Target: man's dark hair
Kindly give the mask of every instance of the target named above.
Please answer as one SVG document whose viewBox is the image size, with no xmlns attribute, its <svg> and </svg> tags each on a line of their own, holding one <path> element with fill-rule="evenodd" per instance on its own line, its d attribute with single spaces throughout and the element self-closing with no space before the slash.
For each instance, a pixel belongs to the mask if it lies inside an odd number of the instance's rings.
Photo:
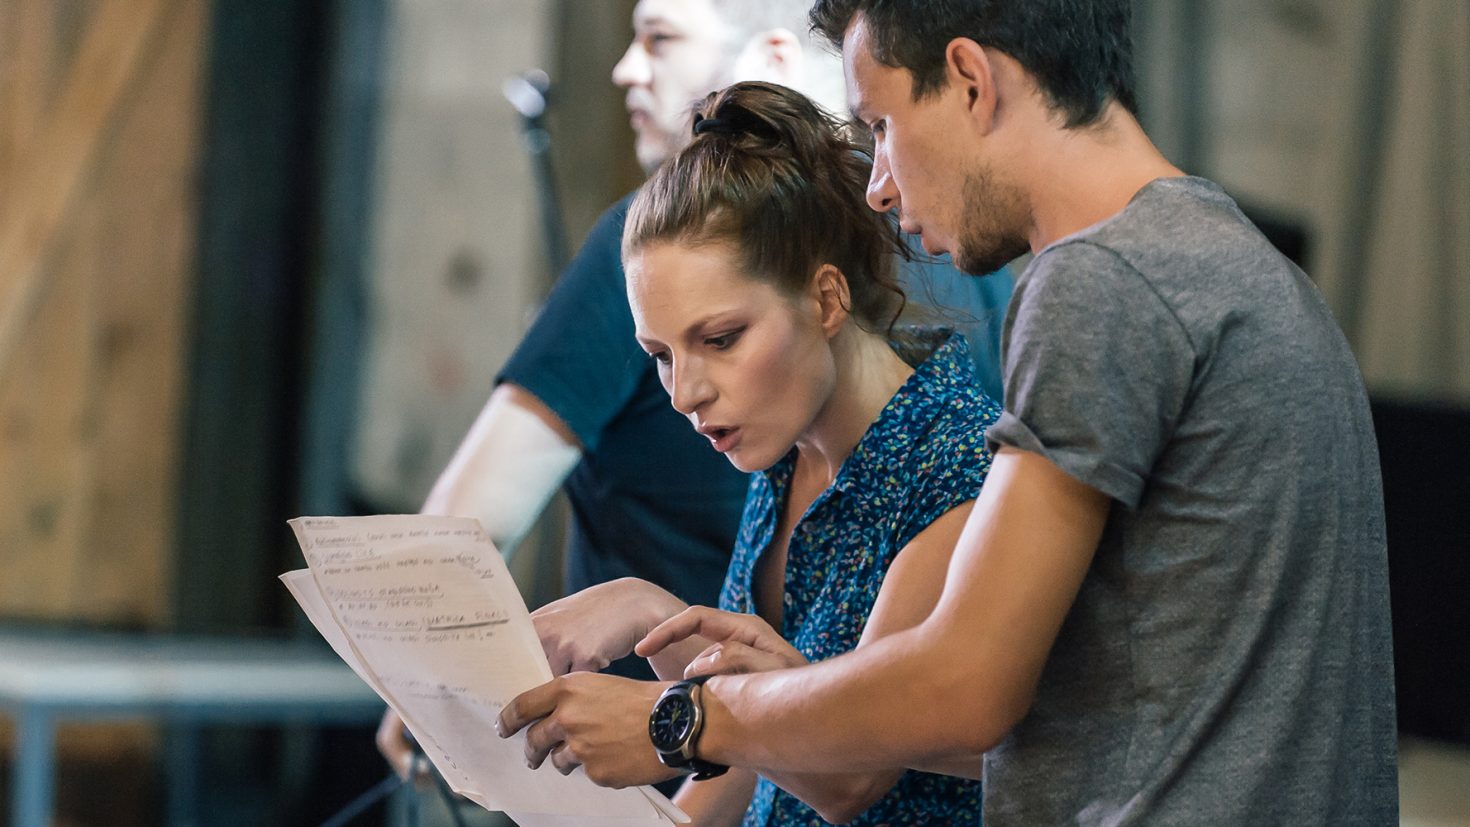
<svg viewBox="0 0 1470 827">
<path fill-rule="evenodd" d="M 945 49 L 953 39 L 964 37 L 1012 56 L 1035 79 L 1053 107 L 1065 115 L 1068 129 L 1096 123 L 1109 100 L 1116 100 L 1131 113 L 1137 114 L 1130 37 L 1131 0 L 817 0 L 810 14 L 811 27 L 839 48 L 855 16 L 861 14 L 866 21 L 875 60 L 887 66 L 909 70 L 913 78 L 913 93 L 916 100 L 938 91 L 945 83 Z"/>
</svg>

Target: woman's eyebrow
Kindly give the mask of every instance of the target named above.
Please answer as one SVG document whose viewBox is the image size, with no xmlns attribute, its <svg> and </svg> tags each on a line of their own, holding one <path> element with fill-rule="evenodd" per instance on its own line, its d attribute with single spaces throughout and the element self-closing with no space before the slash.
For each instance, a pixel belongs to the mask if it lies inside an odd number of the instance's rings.
<svg viewBox="0 0 1470 827">
<path fill-rule="evenodd" d="M 699 335 L 705 332 L 708 328 L 726 325 L 732 321 L 728 317 L 734 314 L 734 310 L 727 309 L 715 311 L 700 317 L 685 328 L 685 336 Z"/>
</svg>

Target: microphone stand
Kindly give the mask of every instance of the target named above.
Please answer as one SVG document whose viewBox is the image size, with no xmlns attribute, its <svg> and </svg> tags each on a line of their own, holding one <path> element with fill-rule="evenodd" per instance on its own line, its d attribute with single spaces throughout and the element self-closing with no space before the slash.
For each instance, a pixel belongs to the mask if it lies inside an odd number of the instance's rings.
<svg viewBox="0 0 1470 827">
<path fill-rule="evenodd" d="M 554 277 L 559 276 L 568 262 L 564 225 L 550 155 L 550 136 L 543 121 L 550 101 L 551 83 L 548 74 L 538 68 L 506 79 L 502 85 L 502 93 L 521 118 L 522 142 L 531 156 L 533 173 L 536 181 L 545 249 L 548 265 Z"/>
</svg>

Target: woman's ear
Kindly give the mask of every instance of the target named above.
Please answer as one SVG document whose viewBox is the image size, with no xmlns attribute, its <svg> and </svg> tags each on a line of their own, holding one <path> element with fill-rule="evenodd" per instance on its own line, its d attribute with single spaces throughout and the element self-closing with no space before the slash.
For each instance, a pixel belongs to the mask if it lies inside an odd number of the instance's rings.
<svg viewBox="0 0 1470 827">
<path fill-rule="evenodd" d="M 840 331 L 850 317 L 852 304 L 848 282 L 844 274 L 833 264 L 823 264 L 814 275 L 813 287 L 820 310 L 821 326 L 827 338 L 831 339 Z"/>
</svg>

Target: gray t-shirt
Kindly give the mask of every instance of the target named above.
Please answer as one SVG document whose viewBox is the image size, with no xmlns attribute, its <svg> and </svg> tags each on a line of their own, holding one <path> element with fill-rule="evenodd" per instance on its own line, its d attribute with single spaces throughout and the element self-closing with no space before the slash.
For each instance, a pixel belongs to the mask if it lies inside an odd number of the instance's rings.
<svg viewBox="0 0 1470 827">
<path fill-rule="evenodd" d="M 1379 464 L 1366 395 L 1354 358 L 1318 292 L 1303 273 L 1275 251 L 1217 186 L 1200 178 L 1173 178 L 1151 182 L 1119 215 L 1044 248 L 1018 280 L 1005 330 L 1005 415 L 987 432 L 990 443 L 1038 453 L 1114 501 L 1096 556 L 1047 662 L 1030 714 L 985 758 L 985 816 L 988 825 L 1117 824 L 1396 824 L 1396 741 L 1386 556 Z"/>
</svg>

